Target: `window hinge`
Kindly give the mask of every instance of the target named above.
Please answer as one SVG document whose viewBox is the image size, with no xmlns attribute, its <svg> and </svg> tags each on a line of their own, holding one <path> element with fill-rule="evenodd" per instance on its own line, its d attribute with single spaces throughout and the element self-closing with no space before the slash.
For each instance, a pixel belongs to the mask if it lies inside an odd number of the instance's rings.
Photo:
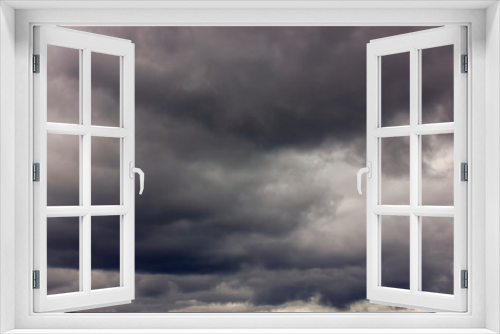
<svg viewBox="0 0 500 334">
<path fill-rule="evenodd" d="M 461 163 L 461 181 L 468 181 L 468 164 L 466 163 Z"/>
<path fill-rule="evenodd" d="M 40 73 L 40 55 L 36 54 L 34 54 L 33 57 L 33 73 Z"/>
<path fill-rule="evenodd" d="M 461 57 L 461 73 L 468 73 L 468 55 L 462 54 Z"/>
<path fill-rule="evenodd" d="M 34 163 L 33 166 L 33 181 L 35 182 L 39 182 L 40 180 L 40 163 Z"/>
<path fill-rule="evenodd" d="M 39 289 L 40 287 L 40 271 L 38 270 L 34 270 L 33 273 L 33 278 L 32 276 L 33 282 L 33 289 Z"/>
<path fill-rule="evenodd" d="M 468 271 L 466 270 L 461 270 L 461 288 L 463 289 L 467 289 L 468 287 Z"/>
</svg>

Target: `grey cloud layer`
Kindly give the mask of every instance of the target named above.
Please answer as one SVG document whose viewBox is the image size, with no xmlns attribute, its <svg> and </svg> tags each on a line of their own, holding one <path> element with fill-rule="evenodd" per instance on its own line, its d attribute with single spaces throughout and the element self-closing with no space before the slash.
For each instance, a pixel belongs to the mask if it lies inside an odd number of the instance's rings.
<svg viewBox="0 0 500 334">
<path fill-rule="evenodd" d="M 167 311 L 266 311 L 284 309 L 345 311 L 370 308 L 358 305 L 365 296 L 365 216 L 365 201 L 355 191 L 355 172 L 364 165 L 366 132 L 365 47 L 370 39 L 418 30 L 410 27 L 92 27 L 84 30 L 133 40 L 136 45 L 136 162 L 147 174 L 146 192 L 136 198 L 136 240 L 137 300 L 131 305 L 112 308 L 106 311 L 162 312 Z M 104 143 L 95 149 L 95 176 L 110 182 L 91 195 L 101 203 L 112 197 L 112 159 Z M 112 89 L 115 78 L 105 74 L 110 64 L 95 62 L 96 86 L 93 91 L 102 110 L 111 110 L 117 95 Z M 400 147 L 394 146 L 384 158 L 388 163 L 386 174 L 392 176 L 393 199 L 403 195 Z M 104 257 L 92 257 L 94 267 L 105 277 L 119 269 Z M 446 161 L 438 163 L 433 154 L 425 162 L 435 181 Z M 76 269 L 78 263 L 62 258 L 54 260 L 58 268 Z M 99 112 L 92 115 L 96 122 L 110 122 L 108 113 Z M 74 84 L 75 74 L 62 72 L 60 80 Z M 54 188 L 65 189 L 70 185 L 54 176 Z M 428 272 L 430 278 L 441 268 L 431 260 Z M 74 158 L 60 154 L 59 161 L 74 164 Z M 96 234 L 96 244 L 107 245 L 107 239 Z M 389 279 L 396 285 L 405 277 L 395 275 Z M 436 96 L 435 105 L 443 105 L 448 101 Z M 55 279 L 53 289 L 61 289 L 61 279 Z M 447 248 L 435 250 L 436 254 L 449 252 Z M 66 110 L 61 104 L 54 110 Z M 397 111 L 392 117 L 402 117 Z"/>
</svg>

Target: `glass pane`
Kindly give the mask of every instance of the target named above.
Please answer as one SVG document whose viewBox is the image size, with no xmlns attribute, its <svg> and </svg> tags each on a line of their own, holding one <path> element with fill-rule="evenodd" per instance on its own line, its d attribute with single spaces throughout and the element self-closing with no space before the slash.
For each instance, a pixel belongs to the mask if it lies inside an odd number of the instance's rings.
<svg viewBox="0 0 500 334">
<path fill-rule="evenodd" d="M 454 49 L 453 45 L 445 46 L 421 50 L 421 56 L 422 68 L 421 72 L 422 88 L 422 123 L 453 122 L 454 88 L 454 73 L 453 69 L 454 63 Z"/>
<path fill-rule="evenodd" d="M 47 134 L 47 206 L 62 206 L 79 205 L 79 136 L 52 134 Z"/>
<path fill-rule="evenodd" d="M 94 125 L 120 127 L 120 57 L 116 56 L 92 52 L 91 61 L 91 69 L 92 87 L 91 92 L 92 96 L 91 101 L 91 123 Z"/>
<path fill-rule="evenodd" d="M 450 294 L 454 292 L 453 286 L 454 278 L 453 272 L 454 262 L 454 231 L 453 218 L 445 217 L 422 217 L 422 291 Z"/>
<path fill-rule="evenodd" d="M 58 46 L 48 45 L 47 48 L 47 122 L 53 122 L 79 124 L 80 120 L 80 50 L 67 48 Z"/>
<path fill-rule="evenodd" d="M 47 218 L 47 293 L 54 294 L 72 292 L 76 292 L 80 290 L 79 270 L 80 258 L 79 242 L 80 238 L 80 217 L 66 217 L 62 218 Z"/>
<path fill-rule="evenodd" d="M 121 203 L 120 198 L 120 138 L 92 137 L 91 152 L 92 170 L 91 174 L 92 180 L 91 189 L 92 205 L 118 205 Z"/>
<path fill-rule="evenodd" d="M 91 262 L 92 266 L 91 277 L 91 289 L 100 289 L 120 286 L 120 223 L 120 216 L 93 216 L 91 219 Z"/>
<path fill-rule="evenodd" d="M 410 226 L 409 217 L 405 216 L 382 216 L 381 221 L 381 286 L 405 289 L 410 289 Z"/>
<path fill-rule="evenodd" d="M 392 137 L 381 139 L 381 204 L 386 205 L 409 205 L 410 201 L 410 169 L 409 165 L 410 159 L 410 141 L 409 137 Z"/>
<path fill-rule="evenodd" d="M 381 121 L 383 127 L 390 126 L 410 125 L 410 53 L 406 52 L 398 54 L 382 56 L 381 59 Z"/>
<path fill-rule="evenodd" d="M 454 206 L 454 169 L 454 134 L 440 134 L 438 135 L 427 135 L 421 137 L 422 149 L 422 205 L 433 205 Z"/>
</svg>

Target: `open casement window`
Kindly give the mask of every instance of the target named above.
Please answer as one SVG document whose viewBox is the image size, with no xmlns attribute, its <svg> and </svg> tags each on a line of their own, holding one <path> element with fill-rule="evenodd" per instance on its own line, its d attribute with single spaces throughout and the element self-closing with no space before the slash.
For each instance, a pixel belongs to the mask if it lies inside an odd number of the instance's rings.
<svg viewBox="0 0 500 334">
<path fill-rule="evenodd" d="M 455 311 L 466 311 L 467 289 L 462 285 L 467 269 L 467 186 L 466 177 L 467 149 L 466 130 L 467 86 L 466 27 L 453 26 L 433 29 L 370 41 L 367 48 L 367 168 L 361 171 L 367 172 L 367 298 L 374 303 L 426 310 Z M 449 101 L 440 100 L 432 103 L 438 94 L 447 94 Z"/>
<path fill-rule="evenodd" d="M 34 28 L 33 80 L 34 84 L 34 256 L 33 280 L 34 312 L 72 311 L 128 303 L 134 298 L 134 172 L 140 172 L 134 166 L 134 44 L 127 40 L 120 39 L 56 27 L 39 26 Z M 92 259 L 99 259 L 108 246 L 110 250 L 114 244 L 116 257 L 114 284 L 100 284 L 94 281 Z M 114 81 L 115 104 L 104 98 L 96 88 L 100 81 Z M 99 191 L 105 192 L 115 186 L 115 200 L 108 203 L 98 203 Z M 51 276 L 64 281 L 70 289 L 57 289 L 59 282 L 50 282 L 50 270 L 54 267 L 50 261 L 56 263 L 57 272 Z M 69 170 L 75 170 L 74 195 L 60 190 L 72 182 L 66 175 Z M 95 62 L 103 57 L 116 66 L 101 66 L 98 72 L 92 71 Z M 100 160 L 115 156 L 117 163 L 113 166 L 99 165 Z M 54 262 L 54 250 L 47 249 L 54 245 L 66 245 L 66 250 L 59 249 Z M 57 74 L 62 71 L 76 79 L 71 81 Z M 107 187 L 107 179 L 116 179 L 115 183 Z M 94 105 L 93 101 L 108 101 Z M 66 258 L 66 262 L 61 266 L 61 258 Z M 68 248 L 76 249 L 73 255 Z M 74 237 L 69 236 L 68 231 L 72 231 Z M 59 191 L 58 197 L 52 196 Z"/>
</svg>

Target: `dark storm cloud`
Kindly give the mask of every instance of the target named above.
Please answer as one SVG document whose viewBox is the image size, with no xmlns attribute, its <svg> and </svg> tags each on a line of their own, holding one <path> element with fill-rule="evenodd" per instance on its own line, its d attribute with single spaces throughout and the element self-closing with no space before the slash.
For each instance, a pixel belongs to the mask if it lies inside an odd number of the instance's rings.
<svg viewBox="0 0 500 334">
<path fill-rule="evenodd" d="M 101 217 L 97 216 L 91 218 L 91 259 L 92 269 L 104 269 L 119 270 L 120 266 L 120 236 L 121 230 L 120 226 L 121 222 L 119 216 L 105 216 Z M 106 256 L 102 256 L 102 254 L 106 254 Z"/>
<path fill-rule="evenodd" d="M 454 74 L 453 67 L 454 49 L 452 45 L 422 50 L 422 123 L 451 122 L 454 120 L 453 113 L 453 102 L 454 94 L 453 90 L 454 84 Z"/>
<path fill-rule="evenodd" d="M 120 143 L 120 139 L 116 138 L 111 138 L 93 137 L 91 140 L 91 201 L 92 205 L 120 205 L 120 154 L 121 150 Z"/>
<path fill-rule="evenodd" d="M 79 123 L 79 68 L 79 54 L 78 50 L 49 45 L 47 46 L 47 56 L 49 60 L 47 63 L 47 120 L 51 122 L 72 123 Z M 53 62 L 50 59 L 58 60 Z"/>
<path fill-rule="evenodd" d="M 68 136 L 56 134 L 47 134 L 47 205 L 51 206 L 70 205 L 79 205 L 79 138 L 76 136 Z"/>
<path fill-rule="evenodd" d="M 453 294 L 453 287 L 454 283 L 453 274 L 454 267 L 453 254 L 453 239 L 449 237 L 453 236 L 453 218 L 446 218 L 424 217 L 422 220 L 422 269 L 423 273 L 422 282 L 422 290 L 426 291 Z"/>
<path fill-rule="evenodd" d="M 107 310 L 150 312 L 202 310 L 229 311 L 269 311 L 277 308 L 339 311 L 365 297 L 366 203 L 355 191 L 355 173 L 365 162 L 366 100 L 366 44 L 371 39 L 419 30 L 409 27 L 95 27 L 84 30 L 133 40 L 136 46 L 136 162 L 147 174 L 145 194 L 136 197 L 136 246 L 137 298 L 134 304 Z M 94 139 L 92 149 L 92 204 L 117 204 L 119 170 L 116 166 L 116 145 L 106 140 Z M 92 124 L 112 125 L 117 103 L 116 76 L 108 73 L 114 59 L 96 56 L 92 64 Z M 401 163 L 401 153 L 408 148 L 392 144 L 382 159 L 389 162 L 384 174 L 394 176 L 389 184 L 393 199 L 400 198 L 405 191 L 400 185 L 407 165 Z M 112 257 L 93 257 L 93 278 L 98 286 L 117 281 L 116 262 Z M 104 253 L 107 246 L 116 248 L 116 242 L 109 242 L 113 235 L 103 222 L 101 232 L 91 235 L 98 254 Z M 430 149 L 426 165 L 436 178 L 447 162 Z M 402 119 L 406 102 L 400 93 L 391 104 L 394 110 L 387 121 Z M 78 267 L 74 251 L 72 260 L 61 260 L 53 266 L 69 271 Z M 62 82 L 75 82 L 75 72 L 66 72 L 59 77 Z M 443 111 L 449 100 L 444 99 L 430 104 Z M 58 159 L 74 164 L 77 157 L 59 154 Z M 74 191 L 75 187 L 61 181 L 53 187 Z M 392 284 L 399 284 L 402 275 L 394 275 Z M 63 283 L 54 284 L 54 290 L 62 289 Z M 55 110 L 63 111 L 65 100 Z M 431 260 L 427 268 L 437 268 Z M 65 173 L 60 168 L 52 174 Z"/>
<path fill-rule="evenodd" d="M 191 184 L 201 183 L 213 193 L 190 189 L 175 191 L 170 195 L 163 197 L 167 203 L 175 204 L 179 201 L 187 201 L 194 208 L 200 208 L 197 216 L 180 219 L 180 212 L 174 212 L 171 221 L 150 221 L 150 230 L 137 232 L 145 239 L 136 241 L 143 252 L 139 253 L 137 260 L 148 272 L 157 268 L 161 271 L 174 272 L 222 270 L 235 270 L 247 263 L 269 266 L 315 266 L 318 262 L 331 266 L 339 256 L 328 254 L 319 257 L 313 249 L 309 253 L 307 262 L 302 253 L 297 257 L 293 240 L 293 233 L 309 219 L 308 215 L 336 216 L 338 202 L 342 199 L 327 186 L 319 184 L 313 187 L 308 182 L 318 169 L 310 164 L 302 166 L 295 161 L 286 160 L 295 166 L 289 172 L 268 164 L 254 169 L 247 182 L 236 182 L 240 175 L 230 170 L 213 171 L 206 168 L 196 170 L 197 178 L 191 178 Z M 168 219 L 170 210 L 166 208 L 163 213 Z M 223 175 L 224 179 L 214 178 L 212 174 Z M 197 245 L 193 249 L 186 248 L 186 244 Z M 280 165 L 279 157 L 275 157 L 275 164 Z M 221 188 L 219 180 L 227 185 Z"/>
<path fill-rule="evenodd" d="M 224 304 L 238 303 L 247 304 L 247 308 L 262 306 L 266 307 L 256 311 L 267 311 L 281 305 L 299 300 L 307 301 L 313 298 L 317 298 L 317 303 L 340 310 L 352 300 L 365 298 L 361 292 L 365 284 L 365 273 L 363 269 L 355 267 L 348 267 L 341 270 L 330 269 L 326 270 L 319 269 L 270 271 L 259 268 L 244 268 L 240 272 L 229 275 L 186 275 L 182 276 L 170 275 L 138 275 L 136 280 L 137 288 L 137 301 L 143 305 L 139 308 L 134 304 L 117 307 L 120 312 L 138 312 L 179 311 L 193 305 L 194 300 L 204 305 L 213 303 Z M 331 284 L 332 280 L 339 282 L 339 284 Z"/>
<path fill-rule="evenodd" d="M 91 55 L 91 86 L 92 90 L 91 93 L 92 97 L 91 102 L 91 122 L 93 125 L 108 126 L 120 126 L 120 58 L 117 56 L 102 54 L 94 52 Z"/>
<path fill-rule="evenodd" d="M 79 292 L 79 274 L 78 270 L 75 270 L 60 268 L 57 266 L 48 267 L 47 276 L 47 292 L 49 295 L 54 294 L 73 292 Z"/>
<path fill-rule="evenodd" d="M 381 56 L 381 70 L 380 74 L 381 88 L 381 126 L 398 126 L 410 124 L 410 52 L 404 52 L 404 53 Z"/>
<path fill-rule="evenodd" d="M 410 142 L 409 137 L 390 137 L 381 139 L 381 204 L 387 204 L 410 205 Z"/>
<path fill-rule="evenodd" d="M 70 268 L 78 268 L 79 260 L 79 223 L 80 219 L 77 217 L 67 217 L 59 218 L 47 218 L 47 251 L 48 265 L 49 267 Z"/>
<path fill-rule="evenodd" d="M 413 28 L 371 28 L 369 33 L 359 34 L 354 28 L 346 27 L 325 28 L 313 27 L 286 27 L 282 28 L 252 27 L 229 28 L 207 27 L 170 27 L 170 32 L 164 32 L 167 28 L 109 28 L 85 29 L 99 33 L 132 38 L 137 47 L 137 107 L 155 113 L 157 121 L 169 124 L 172 118 L 185 122 L 198 124 L 219 135 L 227 135 L 249 141 L 260 148 L 273 148 L 285 145 L 303 146 L 316 144 L 330 138 L 347 141 L 365 132 L 365 88 L 358 83 L 365 81 L 365 46 L 370 39 L 417 29 Z M 153 50 L 143 50 L 140 46 L 143 40 L 151 40 L 151 34 L 157 37 Z M 137 29 L 140 33 L 130 34 L 129 29 Z"/>
<path fill-rule="evenodd" d="M 410 289 L 410 218 L 407 216 L 384 216 L 381 220 L 381 286 L 405 289 Z"/>
<path fill-rule="evenodd" d="M 454 141 L 454 134 L 442 134 L 436 135 L 423 136 L 422 141 L 422 204 L 427 205 L 454 205 Z"/>
</svg>

